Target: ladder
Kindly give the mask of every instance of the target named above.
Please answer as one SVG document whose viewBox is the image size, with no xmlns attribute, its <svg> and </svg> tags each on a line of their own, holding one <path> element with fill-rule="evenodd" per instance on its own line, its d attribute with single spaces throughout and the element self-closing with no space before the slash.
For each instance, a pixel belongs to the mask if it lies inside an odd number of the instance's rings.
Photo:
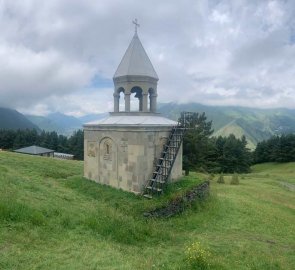
<svg viewBox="0 0 295 270">
<path fill-rule="evenodd" d="M 151 199 L 153 195 L 162 195 L 164 188 L 167 183 L 172 169 L 184 137 L 186 129 L 191 128 L 193 121 L 193 115 L 196 113 L 188 112 L 182 112 L 180 117 L 176 126 L 173 127 L 169 135 L 167 142 L 163 147 L 163 150 L 160 157 L 157 161 L 154 172 L 152 173 L 152 177 L 147 182 L 147 184 L 144 190 L 143 196 L 147 198 Z"/>
</svg>

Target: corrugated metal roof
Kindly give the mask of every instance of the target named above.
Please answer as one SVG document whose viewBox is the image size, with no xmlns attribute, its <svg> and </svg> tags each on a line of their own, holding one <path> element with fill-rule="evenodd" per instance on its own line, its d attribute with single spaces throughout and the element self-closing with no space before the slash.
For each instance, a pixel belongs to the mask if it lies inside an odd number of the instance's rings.
<svg viewBox="0 0 295 270">
<path fill-rule="evenodd" d="M 48 153 L 54 152 L 54 150 L 49 149 L 41 147 L 34 145 L 32 146 L 26 147 L 15 150 L 13 151 L 15 152 L 29 154 L 36 155 Z"/>
<path fill-rule="evenodd" d="M 135 33 L 132 40 L 121 61 L 114 75 L 114 78 L 125 76 L 147 76 L 153 78 L 158 79 L 156 72 L 146 52 L 145 51 L 137 34 Z"/>
<path fill-rule="evenodd" d="M 74 157 L 74 155 L 72 154 L 62 153 L 58 152 L 54 152 L 54 156 L 63 156 L 70 157 Z"/>
<path fill-rule="evenodd" d="M 161 116 L 134 116 L 130 115 L 114 116 L 110 116 L 103 119 L 85 124 L 84 126 L 103 125 L 119 125 L 117 126 L 124 125 L 132 125 L 153 126 L 173 126 L 177 124 L 177 122 Z"/>
</svg>

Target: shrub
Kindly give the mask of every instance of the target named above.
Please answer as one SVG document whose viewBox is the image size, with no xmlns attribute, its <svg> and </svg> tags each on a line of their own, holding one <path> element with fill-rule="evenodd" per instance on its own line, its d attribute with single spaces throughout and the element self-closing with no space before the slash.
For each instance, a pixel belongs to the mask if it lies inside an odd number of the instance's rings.
<svg viewBox="0 0 295 270">
<path fill-rule="evenodd" d="M 223 174 L 220 174 L 218 178 L 217 183 L 224 184 L 225 183 L 224 179 Z"/>
<path fill-rule="evenodd" d="M 238 185 L 239 183 L 238 173 L 237 175 L 235 172 L 232 176 L 230 184 L 233 185 Z"/>
<path fill-rule="evenodd" d="M 189 245 L 186 249 L 186 261 L 191 268 L 196 269 L 208 269 L 210 265 L 209 262 L 210 256 L 211 256 L 210 252 L 203 247 L 202 246 L 200 243 L 201 242 L 194 242 L 193 244 Z"/>
<path fill-rule="evenodd" d="M 208 180 L 214 180 L 215 175 L 212 173 L 211 173 L 208 178 L 210 179 Z"/>
</svg>

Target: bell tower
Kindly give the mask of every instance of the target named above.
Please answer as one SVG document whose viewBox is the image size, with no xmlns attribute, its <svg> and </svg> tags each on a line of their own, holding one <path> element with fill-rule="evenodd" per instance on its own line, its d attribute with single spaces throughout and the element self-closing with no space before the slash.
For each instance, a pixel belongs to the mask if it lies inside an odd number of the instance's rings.
<svg viewBox="0 0 295 270">
<path fill-rule="evenodd" d="M 144 113 L 156 113 L 157 107 L 157 83 L 159 79 L 157 74 L 149 58 L 142 45 L 137 33 L 137 28 L 139 25 L 136 20 L 132 22 L 135 24 L 135 32 L 130 44 L 125 53 L 113 77 L 114 87 L 114 113 L 130 113 L 130 95 L 135 93 L 135 96 L 138 100 L 138 108 L 137 112 Z M 121 95 L 124 95 L 124 109 L 120 110 L 119 106 Z"/>
<path fill-rule="evenodd" d="M 148 182 L 153 176 L 155 171 L 159 169 L 157 162 L 161 157 L 163 150 L 167 143 L 171 133 L 175 128 L 177 122 L 167 119 L 157 112 L 157 83 L 159 79 L 157 74 L 149 58 L 142 45 L 137 33 L 137 28 L 139 25 L 135 19 L 135 33 L 113 77 L 114 87 L 113 98 L 114 96 L 114 110 L 105 118 L 90 123 L 84 124 L 84 176 L 97 182 L 135 193 L 139 193 L 143 192 Z M 178 179 L 182 174 L 182 148 L 180 147 L 169 176 L 169 181 Z M 131 101 L 130 96 L 134 94 L 138 103 L 135 111 L 131 110 Z M 120 109 L 120 99 L 124 97 L 124 101 Z M 172 150 L 176 146 L 170 146 Z"/>
</svg>

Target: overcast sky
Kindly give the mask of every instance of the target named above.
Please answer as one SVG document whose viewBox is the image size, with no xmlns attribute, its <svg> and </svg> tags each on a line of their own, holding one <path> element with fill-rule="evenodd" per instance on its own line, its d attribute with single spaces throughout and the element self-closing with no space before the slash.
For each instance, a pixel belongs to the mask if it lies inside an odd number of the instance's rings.
<svg viewBox="0 0 295 270">
<path fill-rule="evenodd" d="M 212 105 L 236 105 L 271 108 L 276 107 L 284 107 L 295 108 L 295 1 L 234 0 L 230 1 L 174 0 L 152 0 L 146 1 L 120 0 L 52 0 L 48 1 L 32 0 L 0 0 L 0 106 L 15 108 L 25 113 L 42 114 L 57 111 L 77 116 L 92 113 L 111 111 L 113 106 L 113 86 L 112 77 L 134 33 L 133 19 L 138 18 L 140 25 L 139 36 L 160 78 L 158 86 L 158 101 L 163 102 L 195 102 Z"/>
</svg>

